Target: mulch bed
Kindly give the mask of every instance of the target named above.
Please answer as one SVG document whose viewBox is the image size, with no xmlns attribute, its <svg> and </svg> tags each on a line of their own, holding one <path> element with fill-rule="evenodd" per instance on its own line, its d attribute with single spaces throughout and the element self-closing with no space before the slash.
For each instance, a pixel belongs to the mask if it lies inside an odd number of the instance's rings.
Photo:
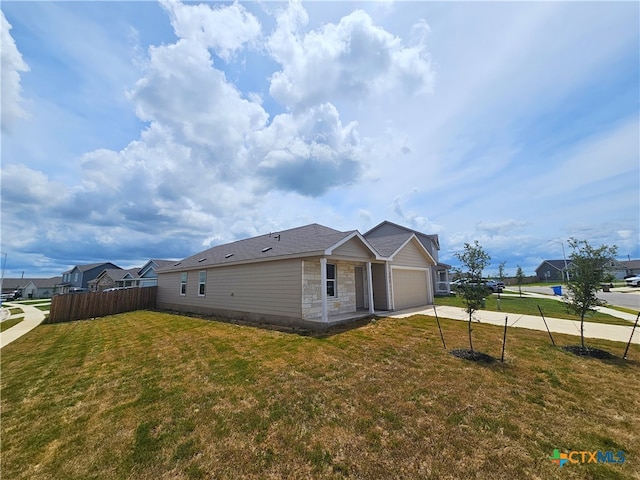
<svg viewBox="0 0 640 480">
<path fill-rule="evenodd" d="M 562 347 L 562 349 L 568 352 L 572 353 L 576 355 L 590 357 L 600 359 L 611 359 L 616 357 L 608 352 L 604 350 L 587 346 L 583 347 L 580 345 L 567 345 Z"/>
<path fill-rule="evenodd" d="M 490 355 L 480 352 L 467 349 L 457 349 L 450 351 L 450 354 L 458 358 L 464 359 L 466 360 L 487 363 L 493 363 L 496 359 Z"/>
</svg>

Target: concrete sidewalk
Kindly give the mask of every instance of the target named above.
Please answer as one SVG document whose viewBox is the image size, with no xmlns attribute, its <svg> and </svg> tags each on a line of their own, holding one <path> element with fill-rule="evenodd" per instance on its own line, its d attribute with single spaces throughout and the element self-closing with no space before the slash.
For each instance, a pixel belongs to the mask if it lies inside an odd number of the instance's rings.
<svg viewBox="0 0 640 480">
<path fill-rule="evenodd" d="M 11 316 L 7 318 L 24 316 L 24 318 L 21 322 L 10 328 L 0 333 L 0 349 L 37 327 L 44 319 L 47 312 L 41 310 L 31 305 L 7 303 L 3 303 L 3 307 L 11 308 L 14 307 L 21 308 L 24 313 Z"/>
<path fill-rule="evenodd" d="M 508 315 L 507 326 L 543 331 L 547 331 L 541 316 L 519 314 L 482 310 L 473 313 L 473 321 L 481 323 L 503 326 Z M 628 343 L 631 334 L 633 325 L 628 326 L 613 325 L 584 321 L 584 338 L 595 338 Z M 580 321 L 544 317 L 551 332 L 580 336 Z M 468 321 L 468 315 L 463 308 L 447 306 L 436 306 L 437 315 L 441 318 Z M 402 311 L 389 316 L 393 318 L 405 318 L 416 314 L 434 316 L 433 306 Z M 633 336 L 632 344 L 640 345 L 640 324 Z M 617 314 L 624 313 L 615 311 Z"/>
</svg>

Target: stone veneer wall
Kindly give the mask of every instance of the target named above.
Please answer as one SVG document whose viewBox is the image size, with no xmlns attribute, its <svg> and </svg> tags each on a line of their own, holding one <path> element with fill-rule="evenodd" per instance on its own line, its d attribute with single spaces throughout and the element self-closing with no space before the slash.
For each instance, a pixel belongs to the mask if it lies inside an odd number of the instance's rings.
<svg viewBox="0 0 640 480">
<path fill-rule="evenodd" d="M 327 297 L 328 316 L 356 312 L 355 267 L 363 264 L 345 261 L 328 259 L 326 263 L 335 264 L 337 269 L 337 297 Z M 322 312 L 320 258 L 311 260 L 304 260 L 302 282 L 302 319 L 321 319 Z M 368 302 L 367 289 L 365 281 L 364 295 L 366 305 Z M 366 267 L 363 272 L 366 278 Z"/>
</svg>

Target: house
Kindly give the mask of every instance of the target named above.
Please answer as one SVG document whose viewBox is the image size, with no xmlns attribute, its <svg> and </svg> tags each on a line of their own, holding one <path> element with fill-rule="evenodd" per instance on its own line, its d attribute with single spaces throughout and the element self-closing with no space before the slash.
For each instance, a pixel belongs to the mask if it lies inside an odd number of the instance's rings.
<svg viewBox="0 0 640 480">
<path fill-rule="evenodd" d="M 619 262 L 625 268 L 624 278 L 633 276 L 640 275 L 640 260 L 624 260 Z"/>
<path fill-rule="evenodd" d="M 157 286 L 157 275 L 156 271 L 161 268 L 166 267 L 173 265 L 177 261 L 171 260 L 151 259 L 141 267 L 137 273 L 140 279 L 139 284 L 140 287 L 153 286 Z"/>
<path fill-rule="evenodd" d="M 426 235 L 388 222 L 384 222 L 363 235 L 356 230 L 342 232 L 319 224 L 313 224 L 250 238 L 214 247 L 157 270 L 158 278 L 157 306 L 163 309 L 289 326 L 300 326 L 322 328 L 380 311 L 396 310 L 433 303 L 435 273 L 444 269 L 446 278 L 446 265 L 438 264 L 436 253 L 439 247 L 437 236 Z"/>
<path fill-rule="evenodd" d="M 546 282 L 563 282 L 566 278 L 566 268 L 570 266 L 572 262 L 562 259 L 564 260 L 544 260 L 535 270 L 537 278 L 541 281 Z"/>
<path fill-rule="evenodd" d="M 124 270 L 126 269 L 120 269 L 106 268 L 96 278 L 88 282 L 88 289 L 91 291 L 103 291 L 110 288 L 114 288 L 139 287 L 139 281 L 138 268 Z"/>
<path fill-rule="evenodd" d="M 95 279 L 102 271 L 109 268 L 120 269 L 120 267 L 110 262 L 104 262 L 100 263 L 97 263 L 81 265 L 77 265 L 63 273 L 62 283 L 58 285 L 57 293 L 68 293 L 74 289 L 88 289 L 88 282 Z"/>
<path fill-rule="evenodd" d="M 2 279 L 2 294 L 11 294 L 16 291 L 22 296 L 24 289 L 28 284 L 31 280 L 28 278 L 12 278 L 8 277 Z"/>
<path fill-rule="evenodd" d="M 22 294 L 23 298 L 31 298 L 35 299 L 42 298 L 51 298 L 56 292 L 56 286 L 62 282 L 62 276 L 46 278 L 37 278 L 25 279 L 29 281 L 23 289 Z"/>
<path fill-rule="evenodd" d="M 109 288 L 116 288 L 139 287 L 157 286 L 157 277 L 156 270 L 162 267 L 168 266 L 176 262 L 175 260 L 150 259 L 142 268 L 122 269 L 104 269 L 95 279 L 88 282 L 88 287 L 90 291 L 103 291 Z"/>
</svg>

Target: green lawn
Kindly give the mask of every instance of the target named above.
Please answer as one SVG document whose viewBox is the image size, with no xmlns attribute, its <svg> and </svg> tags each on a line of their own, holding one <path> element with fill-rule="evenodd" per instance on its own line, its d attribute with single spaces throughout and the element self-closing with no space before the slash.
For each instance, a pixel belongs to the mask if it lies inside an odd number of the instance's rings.
<svg viewBox="0 0 640 480">
<path fill-rule="evenodd" d="M 15 317 L 17 318 L 12 318 L 4 321 L 0 323 L 0 332 L 4 331 L 14 326 L 22 321 L 23 321 L 24 317 Z"/>
<path fill-rule="evenodd" d="M 23 310 L 20 308 L 16 307 L 8 308 L 10 315 L 14 315 L 18 314 L 23 313 Z"/>
<path fill-rule="evenodd" d="M 557 479 L 632 479 L 640 477 L 640 348 L 633 344 L 627 361 L 620 360 L 625 344 L 589 339 L 588 344 L 607 350 L 619 358 L 607 361 L 576 357 L 550 345 L 546 333 L 519 329 L 508 330 L 506 363 L 477 364 L 458 359 L 443 350 L 434 318 L 425 316 L 382 320 L 331 336 L 304 336 L 154 312 L 134 312 L 95 320 L 41 326 L 1 350 L 2 466 L 3 479 L 163 479 L 310 478 Z M 627 461 L 622 464 L 577 464 L 560 468 L 548 459 L 556 447 L 562 451 L 625 451 Z M 474 345 L 481 351 L 500 357 L 502 328 L 474 324 Z M 449 349 L 466 347 L 466 322 L 441 320 Z M 558 343 L 577 344 L 578 337 L 555 335 Z"/>
<path fill-rule="evenodd" d="M 484 309 L 491 311 L 502 311 L 517 314 L 533 315 L 540 316 L 539 305 L 546 317 L 576 320 L 580 320 L 579 316 L 572 314 L 568 312 L 564 303 L 558 300 L 533 297 L 517 297 L 501 295 L 500 302 L 500 310 L 498 307 L 498 294 L 491 294 L 486 299 L 486 306 Z M 605 314 L 596 312 L 585 317 L 585 321 L 630 326 L 631 322 Z M 454 306 L 464 308 L 464 305 L 462 297 L 452 295 L 445 297 L 436 297 L 434 301 L 435 305 L 441 305 Z"/>
</svg>

